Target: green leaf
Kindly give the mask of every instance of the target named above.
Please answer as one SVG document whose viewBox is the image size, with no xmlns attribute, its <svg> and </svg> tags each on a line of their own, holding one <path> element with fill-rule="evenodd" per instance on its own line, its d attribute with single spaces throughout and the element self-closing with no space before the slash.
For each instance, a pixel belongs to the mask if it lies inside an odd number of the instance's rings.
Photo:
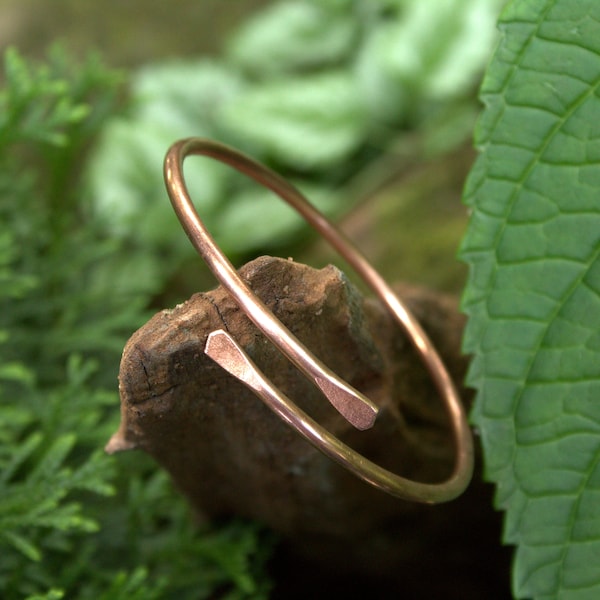
<svg viewBox="0 0 600 600">
<path fill-rule="evenodd" d="M 237 193 L 226 206 L 222 208 L 218 215 L 215 228 L 218 233 L 218 242 L 232 252 L 241 255 L 251 246 L 266 249 L 289 245 L 294 236 L 303 233 L 303 221 L 296 211 L 267 190 L 254 185 Z M 300 191 L 321 211 L 328 215 L 332 214 L 340 203 L 339 198 L 333 191 L 321 186 L 307 184 L 306 182 L 294 182 Z"/>
<path fill-rule="evenodd" d="M 59 589 L 54 589 L 54 588 L 43 594 L 36 594 L 28 596 L 25 600 L 61 600 L 64 596 L 64 591 Z"/>
<path fill-rule="evenodd" d="M 11 380 L 20 382 L 24 384 L 31 383 L 33 380 L 33 375 L 30 369 L 18 362 L 8 362 L 0 365 L 0 380 Z"/>
<path fill-rule="evenodd" d="M 495 39 L 493 25 L 503 0 L 438 0 L 433 11 L 429 3 L 418 0 L 399 0 L 391 18 L 375 21 L 359 51 L 356 68 L 361 93 L 369 107 L 373 119 L 396 122 L 401 118 L 406 118 L 406 113 L 421 110 L 423 101 L 447 99 L 465 93 L 473 83 L 488 58 Z"/>
<path fill-rule="evenodd" d="M 107 588 L 98 598 L 98 600 L 159 600 L 163 595 L 165 586 L 165 582 L 149 582 L 148 571 L 145 567 L 139 567 L 129 573 L 124 571 L 117 572 Z"/>
<path fill-rule="evenodd" d="M 496 505 L 505 511 L 505 542 L 517 545 L 513 576 L 514 595 L 520 598 L 584 600 L 600 597 L 600 164 L 600 4 L 594 0 L 519 0 L 510 4 L 501 18 L 502 39 L 480 91 L 486 107 L 475 138 L 482 151 L 468 179 L 464 200 L 474 211 L 461 253 L 472 269 L 462 305 L 470 317 L 465 337 L 465 349 L 474 355 L 469 381 L 478 391 L 473 418 L 482 435 L 487 477 L 497 484 Z"/>
<path fill-rule="evenodd" d="M 223 110 L 223 126 L 250 147 L 252 153 L 270 157 L 294 169 L 307 169 L 324 170 L 348 158 L 363 143 L 368 125 L 366 112 L 354 79 L 348 72 L 335 71 L 317 75 L 275 80 L 240 94 Z"/>
<path fill-rule="evenodd" d="M 350 56 L 358 36 L 359 24 L 350 10 L 345 7 L 337 7 L 321 2 L 294 1 L 274 3 L 248 22 L 230 41 L 229 50 L 230 59 L 244 68 L 250 73 L 261 77 L 298 70 L 313 69 L 335 64 Z"/>
<path fill-rule="evenodd" d="M 0 464 L 2 467 L 2 471 L 0 475 L 0 484 L 5 485 L 9 482 L 13 475 L 22 464 L 23 464 L 42 442 L 42 435 L 38 432 L 37 432 L 30 435 L 30 436 L 20 443 L 17 449 L 12 451 L 7 461 L 0 460 Z"/>
<path fill-rule="evenodd" d="M 66 457 L 72 449 L 76 440 L 75 434 L 66 434 L 59 437 L 55 440 L 42 459 L 30 474 L 30 481 L 34 483 L 38 483 L 49 477 L 49 475 L 57 471 L 62 465 Z"/>
<path fill-rule="evenodd" d="M 33 67 L 26 62 L 15 49 L 10 48 L 5 52 L 4 65 L 6 81 L 6 88 L 0 91 L 0 146 L 17 141 L 33 141 L 54 146 L 65 146 L 69 140 L 69 130 L 78 125 L 92 113 L 91 106 L 80 102 L 76 95 L 84 89 L 70 89 L 71 82 L 67 80 L 68 73 L 62 71 L 69 68 L 62 50 L 57 45 L 51 53 L 52 69 L 47 66 Z M 90 70 L 88 84 L 94 84 L 94 78 L 102 79 L 105 75 L 95 63 L 96 71 Z"/>
<path fill-rule="evenodd" d="M 154 246 L 163 246 L 185 254 L 192 248 L 185 237 L 167 199 L 162 172 L 163 157 L 170 145 L 179 138 L 192 136 L 213 136 L 214 121 L 221 108 L 238 89 L 241 84 L 237 77 L 226 69 L 206 61 L 196 61 L 189 63 L 174 62 L 147 67 L 137 74 L 132 83 L 132 96 L 133 108 L 129 117 L 116 119 L 107 126 L 92 159 L 88 172 L 88 178 L 96 216 L 114 235 Z M 186 181 L 191 194 L 202 208 L 202 217 L 210 216 L 225 193 L 227 182 L 232 174 L 216 162 L 205 160 L 194 160 L 193 168 L 186 169 Z"/>
<path fill-rule="evenodd" d="M 42 557 L 41 551 L 29 540 L 18 534 L 13 531 L 2 531 L 0 535 L 5 538 L 8 542 L 30 560 L 36 562 L 40 561 Z"/>
</svg>

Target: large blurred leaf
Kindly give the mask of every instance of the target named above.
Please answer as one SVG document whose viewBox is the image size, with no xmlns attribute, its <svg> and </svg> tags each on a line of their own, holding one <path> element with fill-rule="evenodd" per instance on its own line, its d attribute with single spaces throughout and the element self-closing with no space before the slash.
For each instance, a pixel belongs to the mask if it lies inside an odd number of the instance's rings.
<svg viewBox="0 0 600 600">
<path fill-rule="evenodd" d="M 345 72 L 329 72 L 325 74 L 276 80 L 241 94 L 225 108 L 223 114 L 224 126 L 233 132 L 256 152 L 296 169 L 310 169 L 323 170 L 349 157 L 362 143 L 368 126 L 367 115 L 354 80 L 350 74 Z"/>
<path fill-rule="evenodd" d="M 396 122 L 419 107 L 422 101 L 447 99 L 465 92 L 474 81 L 488 57 L 495 38 L 493 26 L 503 0 L 436 0 L 435 5 L 421 0 L 397 0 L 388 4 L 395 5 L 394 17 L 382 19 L 371 28 L 358 57 L 356 68 L 362 94 L 369 106 L 373 119 Z"/>
<path fill-rule="evenodd" d="M 344 6 L 334 6 L 330 3 L 313 0 L 312 2 L 302 1 L 275 3 L 246 24 L 231 40 L 229 53 L 233 61 L 243 67 L 249 72 L 263 77 L 266 75 L 326 66 L 338 63 L 347 58 L 358 35 L 359 25 L 351 11 Z"/>
<path fill-rule="evenodd" d="M 465 340 L 466 350 L 474 355 L 469 381 L 479 390 L 473 420 L 480 429 L 485 451 L 487 477 L 497 483 L 497 505 L 506 511 L 505 541 L 517 546 L 513 578 L 514 594 L 521 598 L 594 599 L 600 597 L 600 97 L 600 4 L 593 0 L 518 0 L 510 4 L 501 19 L 502 41 L 481 88 L 486 107 L 475 139 L 483 150 L 470 176 L 464 197 L 474 212 L 461 254 L 471 264 L 471 274 L 463 305 L 470 317 Z"/>
<path fill-rule="evenodd" d="M 129 117 L 115 120 L 107 127 L 93 159 L 89 177 L 95 210 L 99 218 L 117 235 L 141 240 L 152 245 L 189 245 L 170 208 L 163 182 L 162 165 L 167 148 L 178 138 L 193 136 L 215 136 L 215 118 L 225 102 L 237 92 L 240 85 L 239 79 L 227 70 L 208 62 L 196 62 L 188 64 L 175 63 L 144 68 L 132 81 L 133 110 Z M 186 180 L 192 194 L 201 203 L 203 214 L 209 216 L 225 192 L 227 174 L 215 161 L 195 161 L 193 169 L 186 169 Z"/>
<path fill-rule="evenodd" d="M 219 243 L 242 256 L 249 246 L 262 248 L 266 251 L 290 244 L 299 231 L 303 231 L 304 221 L 295 210 L 266 190 L 255 185 L 236 194 L 233 202 L 223 208 L 216 218 L 216 228 L 219 232 Z M 297 186 L 316 207 L 327 215 L 335 214 L 339 199 L 331 190 L 304 182 L 294 182 Z M 261 215 L 268 215 L 270 219 L 258 218 Z"/>
</svg>

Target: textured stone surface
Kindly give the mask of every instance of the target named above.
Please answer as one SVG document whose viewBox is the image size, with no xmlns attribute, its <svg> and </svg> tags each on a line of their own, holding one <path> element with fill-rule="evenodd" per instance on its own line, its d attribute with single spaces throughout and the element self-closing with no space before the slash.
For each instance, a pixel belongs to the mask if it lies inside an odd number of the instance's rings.
<svg viewBox="0 0 600 600">
<path fill-rule="evenodd" d="M 311 383 L 260 333 L 222 288 L 197 295 L 173 309 L 160 312 L 132 336 L 124 351 L 120 376 L 123 424 L 108 445 L 109 451 L 137 447 L 151 454 L 170 474 L 198 512 L 213 516 L 238 515 L 258 519 L 283 535 L 294 553 L 337 569 L 394 578 L 400 567 L 418 571 L 433 560 L 442 560 L 450 569 L 455 560 L 469 569 L 498 543 L 497 521 L 491 510 L 490 491 L 477 479 L 463 497 L 451 503 L 433 507 L 397 500 L 366 485 L 317 451 L 264 406 L 262 401 L 203 354 L 206 337 L 213 329 L 226 328 L 277 386 L 322 425 L 371 459 L 407 477 L 435 483 L 450 474 L 454 458 L 444 408 L 425 371 L 400 328 L 375 300 L 364 300 L 340 271 L 331 266 L 319 271 L 287 260 L 262 257 L 244 266 L 240 273 L 278 318 L 326 364 L 381 407 L 374 429 L 359 433 L 341 417 Z M 402 287 L 399 291 L 432 338 L 457 382 L 463 379 L 466 362 L 459 349 L 463 320 L 451 299 L 419 289 Z M 486 541 L 483 530 L 492 530 L 492 538 Z"/>
</svg>

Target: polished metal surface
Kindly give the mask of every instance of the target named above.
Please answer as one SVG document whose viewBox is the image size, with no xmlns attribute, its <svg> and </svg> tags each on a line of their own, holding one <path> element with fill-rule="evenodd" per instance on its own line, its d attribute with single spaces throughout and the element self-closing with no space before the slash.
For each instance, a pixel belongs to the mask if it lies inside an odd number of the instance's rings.
<svg viewBox="0 0 600 600">
<path fill-rule="evenodd" d="M 214 141 L 198 138 L 187 138 L 172 145 L 165 158 L 164 173 L 168 193 L 176 213 L 192 243 L 220 282 L 232 295 L 240 307 L 273 344 L 318 386 L 331 403 L 347 420 L 362 431 L 374 425 L 378 410 L 375 404 L 325 366 L 275 317 L 246 284 L 220 249 L 200 219 L 187 190 L 183 174 L 183 160 L 190 155 L 204 155 L 225 163 L 270 189 L 299 212 L 343 257 L 387 307 L 406 332 L 427 368 L 444 402 L 452 425 L 456 451 L 455 469 L 448 480 L 439 484 L 427 484 L 405 479 L 376 465 L 347 446 L 320 426 L 283 394 L 261 373 L 231 336 L 222 330 L 215 331 L 208 337 L 205 352 L 226 370 L 249 387 L 279 416 L 320 450 L 369 483 L 397 497 L 429 503 L 447 501 L 459 495 L 469 483 L 473 468 L 472 438 L 458 394 L 442 361 L 421 326 L 387 284 L 345 235 L 314 207 L 297 189 L 271 170 L 234 149 Z"/>
</svg>

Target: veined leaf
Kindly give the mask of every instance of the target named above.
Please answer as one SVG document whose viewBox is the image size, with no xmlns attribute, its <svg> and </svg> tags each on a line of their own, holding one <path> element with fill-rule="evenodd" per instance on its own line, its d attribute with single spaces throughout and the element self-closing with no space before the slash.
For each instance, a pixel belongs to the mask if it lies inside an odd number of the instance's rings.
<svg viewBox="0 0 600 600">
<path fill-rule="evenodd" d="M 593 0 L 516 0 L 509 5 L 500 19 L 503 37 L 481 88 L 486 107 L 475 138 L 482 151 L 466 185 L 465 201 L 474 211 L 461 253 L 472 268 L 463 306 L 470 318 L 465 337 L 465 349 L 474 355 L 469 381 L 478 391 L 473 420 L 482 433 L 487 477 L 497 484 L 497 505 L 505 511 L 505 542 L 517 545 L 513 576 L 513 593 L 520 598 L 592 599 L 600 597 L 600 39 L 600 4 Z"/>
</svg>

